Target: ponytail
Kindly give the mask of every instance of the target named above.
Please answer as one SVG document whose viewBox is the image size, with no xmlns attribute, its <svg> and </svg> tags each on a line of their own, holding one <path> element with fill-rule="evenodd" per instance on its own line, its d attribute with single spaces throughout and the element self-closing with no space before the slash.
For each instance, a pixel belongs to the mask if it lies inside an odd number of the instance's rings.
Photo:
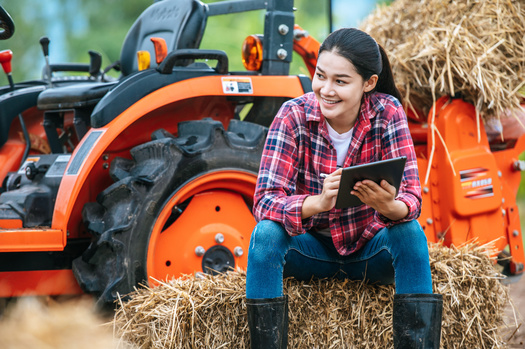
<svg viewBox="0 0 525 349">
<path fill-rule="evenodd" d="M 375 90 L 376 91 L 384 93 L 391 95 L 395 97 L 402 103 L 402 98 L 401 94 L 397 88 L 394 79 L 390 63 L 387 55 L 385 51 L 382 46 L 378 44 L 382 62 L 382 68 L 381 72 L 378 77 L 378 81 L 376 85 Z"/>
</svg>

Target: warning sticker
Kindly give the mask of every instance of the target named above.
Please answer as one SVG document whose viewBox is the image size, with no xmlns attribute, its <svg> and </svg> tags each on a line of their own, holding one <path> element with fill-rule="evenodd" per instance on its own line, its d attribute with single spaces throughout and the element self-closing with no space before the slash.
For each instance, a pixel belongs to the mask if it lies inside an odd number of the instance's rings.
<svg viewBox="0 0 525 349">
<path fill-rule="evenodd" d="M 238 77 L 230 77 L 226 78 L 222 78 L 222 82 L 223 92 L 227 94 L 253 94 L 252 82 L 250 78 L 242 77 L 244 78 Z"/>
</svg>

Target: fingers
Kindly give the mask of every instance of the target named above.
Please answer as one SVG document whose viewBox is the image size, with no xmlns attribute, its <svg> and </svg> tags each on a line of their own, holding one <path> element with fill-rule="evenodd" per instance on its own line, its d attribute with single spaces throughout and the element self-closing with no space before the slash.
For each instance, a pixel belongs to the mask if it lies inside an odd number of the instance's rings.
<svg viewBox="0 0 525 349">
<path fill-rule="evenodd" d="M 357 182 L 351 192 L 351 194 L 356 196 L 363 202 L 373 207 L 383 202 L 387 202 L 395 199 L 395 193 L 396 195 L 395 187 L 391 186 L 387 181 L 383 180 L 379 185 L 372 181 L 368 180 L 362 180 L 364 181 Z"/>
<path fill-rule="evenodd" d="M 322 192 L 320 196 L 321 205 L 324 209 L 328 210 L 334 207 L 337 195 L 339 190 L 339 186 L 342 172 L 342 170 L 337 170 L 332 173 L 327 175 L 321 176 L 323 178 L 324 176 L 323 183 L 323 187 Z"/>
</svg>

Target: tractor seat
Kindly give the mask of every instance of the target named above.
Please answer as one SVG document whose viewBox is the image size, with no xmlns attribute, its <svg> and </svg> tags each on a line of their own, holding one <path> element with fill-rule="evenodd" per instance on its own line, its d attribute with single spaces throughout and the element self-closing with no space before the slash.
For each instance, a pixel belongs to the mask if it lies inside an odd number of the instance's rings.
<svg viewBox="0 0 525 349">
<path fill-rule="evenodd" d="M 141 50 L 149 50 L 151 57 L 151 67 L 156 67 L 155 52 L 153 44 L 150 39 L 154 37 L 163 38 L 166 42 L 168 52 L 181 48 L 197 48 L 200 44 L 206 24 L 207 18 L 206 14 L 207 6 L 196 0 L 164 0 L 155 3 L 148 7 L 139 17 L 132 26 L 125 37 L 120 56 L 121 77 L 115 82 L 78 83 L 74 86 L 47 89 L 38 96 L 38 109 L 55 114 L 61 110 L 75 110 L 75 124 L 82 124 L 81 130 L 77 130 L 77 135 L 79 139 L 83 137 L 86 131 L 90 126 L 88 116 L 99 101 L 112 88 L 132 74 L 138 72 L 137 52 Z M 49 129 L 53 130 L 53 124 Z"/>
<path fill-rule="evenodd" d="M 164 38 L 169 52 L 179 48 L 195 48 L 200 45 L 206 22 L 206 7 L 198 1 L 192 0 L 163 0 L 155 3 L 148 7 L 139 17 L 132 26 L 127 35 L 122 46 L 120 63 L 122 75 L 120 79 L 138 71 L 137 52 L 141 50 L 148 50 L 152 58 L 151 66 L 156 67 L 154 48 L 151 38 L 156 37 Z M 95 105 L 116 82 L 107 82 L 105 83 L 84 83 L 66 87 L 49 89 L 40 94 L 38 101 L 38 108 L 42 110 L 71 109 L 81 106 Z"/>
</svg>

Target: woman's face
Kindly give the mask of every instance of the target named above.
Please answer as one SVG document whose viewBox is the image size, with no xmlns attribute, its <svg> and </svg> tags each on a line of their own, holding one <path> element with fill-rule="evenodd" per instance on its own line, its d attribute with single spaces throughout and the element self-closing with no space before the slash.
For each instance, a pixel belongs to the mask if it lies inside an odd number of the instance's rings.
<svg viewBox="0 0 525 349">
<path fill-rule="evenodd" d="M 374 88 L 377 81 L 376 74 L 366 81 L 358 74 L 353 64 L 345 58 L 334 52 L 328 51 L 323 51 L 320 55 L 318 59 L 316 70 L 312 83 L 312 88 L 320 104 L 321 111 L 327 120 L 334 129 L 340 133 L 348 131 L 355 124 L 360 108 L 361 100 L 364 93 L 370 91 Z"/>
</svg>

